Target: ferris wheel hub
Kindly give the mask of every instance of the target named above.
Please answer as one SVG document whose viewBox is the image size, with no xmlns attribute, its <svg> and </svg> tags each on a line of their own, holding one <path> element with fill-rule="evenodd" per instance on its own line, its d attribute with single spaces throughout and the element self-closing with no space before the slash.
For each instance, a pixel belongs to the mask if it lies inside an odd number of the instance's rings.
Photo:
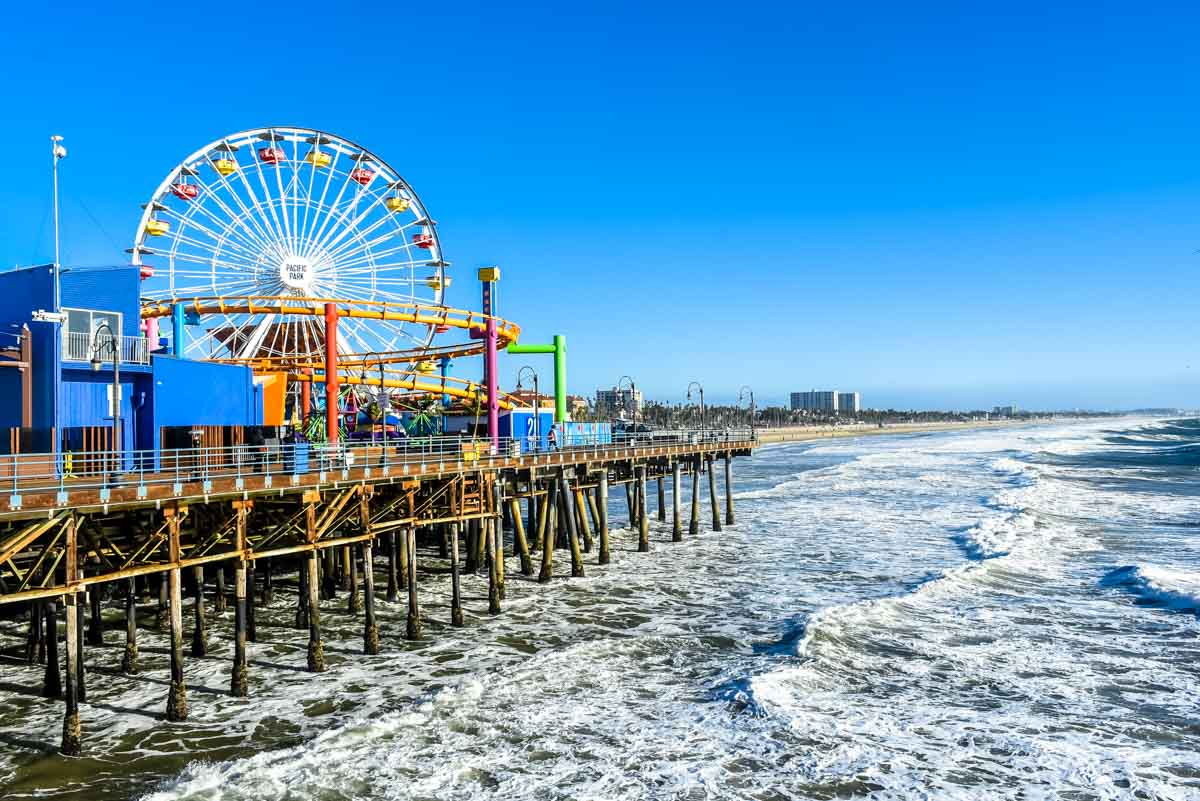
<svg viewBox="0 0 1200 801">
<path fill-rule="evenodd" d="M 283 259 L 279 265 L 279 274 L 281 283 L 290 289 L 299 290 L 306 294 L 311 292 L 315 271 L 312 261 L 302 256 L 290 255 Z"/>
</svg>

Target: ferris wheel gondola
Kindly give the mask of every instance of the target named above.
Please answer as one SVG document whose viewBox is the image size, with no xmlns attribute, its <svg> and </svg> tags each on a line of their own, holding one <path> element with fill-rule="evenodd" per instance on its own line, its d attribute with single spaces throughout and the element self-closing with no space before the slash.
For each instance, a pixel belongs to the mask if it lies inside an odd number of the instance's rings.
<svg viewBox="0 0 1200 801">
<path fill-rule="evenodd" d="M 316 305 L 323 299 L 441 306 L 448 281 L 436 225 L 412 187 L 382 158 L 345 138 L 308 128 L 270 127 L 230 134 L 195 151 L 165 177 L 144 208 L 131 252 L 133 264 L 142 267 L 144 298 L 155 301 L 183 301 L 195 297 L 285 297 Z M 180 350 L 192 358 L 264 359 L 316 355 L 322 351 L 324 339 L 320 318 L 314 315 L 254 314 L 241 311 L 206 315 L 197 327 L 191 325 Z M 436 333 L 435 327 L 392 320 L 346 319 L 339 324 L 339 347 L 349 352 L 386 351 L 427 347 Z"/>
</svg>

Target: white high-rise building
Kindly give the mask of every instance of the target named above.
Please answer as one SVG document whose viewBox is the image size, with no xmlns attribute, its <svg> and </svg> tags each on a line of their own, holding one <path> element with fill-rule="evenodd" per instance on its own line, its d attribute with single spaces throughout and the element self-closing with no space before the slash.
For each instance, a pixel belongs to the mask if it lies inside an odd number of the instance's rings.
<svg viewBox="0 0 1200 801">
<path fill-rule="evenodd" d="M 804 410 L 840 414 L 858 414 L 861 410 L 861 396 L 859 392 L 819 391 L 814 390 L 807 392 L 793 392 L 790 396 L 790 406 L 793 411 Z"/>
<path fill-rule="evenodd" d="M 839 414 L 858 414 L 861 410 L 861 400 L 860 393 L 856 392 L 837 392 L 837 410 Z"/>
<path fill-rule="evenodd" d="M 597 409 L 621 413 L 624 417 L 635 418 L 639 416 L 643 403 L 643 395 L 641 391 L 636 389 L 614 389 L 602 389 L 596 391 L 596 401 Z"/>
</svg>

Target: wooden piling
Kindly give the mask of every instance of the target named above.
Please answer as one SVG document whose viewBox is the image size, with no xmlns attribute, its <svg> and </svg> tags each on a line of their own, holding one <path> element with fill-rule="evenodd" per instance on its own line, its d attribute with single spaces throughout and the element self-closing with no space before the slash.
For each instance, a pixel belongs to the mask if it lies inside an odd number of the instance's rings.
<svg viewBox="0 0 1200 801">
<path fill-rule="evenodd" d="M 665 496 L 664 477 L 660 474 L 657 478 L 657 517 L 660 522 L 665 522 L 666 518 Z"/>
<path fill-rule="evenodd" d="M 600 527 L 600 518 L 596 498 L 598 491 L 598 487 L 594 490 L 585 490 L 592 528 L 598 534 Z"/>
<path fill-rule="evenodd" d="M 66 605 L 66 674 L 65 711 L 60 748 L 62 755 L 77 756 L 81 751 L 81 731 L 77 677 L 78 665 L 81 659 L 82 634 L 80 630 L 82 610 L 79 606 L 79 594 L 76 585 L 80 578 L 77 559 L 77 520 L 73 515 L 66 524 L 65 537 L 65 562 L 67 593 L 64 597 Z"/>
<path fill-rule="evenodd" d="M 647 511 L 647 465 L 638 465 L 636 469 L 639 529 L 638 552 L 649 552 L 649 521 Z"/>
<path fill-rule="evenodd" d="M 264 606 L 269 606 L 273 600 L 274 583 L 273 576 L 273 561 L 270 557 L 264 558 L 263 584 L 263 588 L 261 596 L 261 601 Z M 253 589 L 254 584 L 255 560 L 249 560 L 249 564 L 247 568 L 250 574 L 250 581 L 249 586 Z M 255 594 L 251 591 L 248 596 L 248 604 L 253 608 Z"/>
<path fill-rule="evenodd" d="M 415 527 L 409 527 L 407 531 L 408 571 L 408 611 L 406 633 L 406 638 L 410 640 L 420 640 L 422 635 L 422 627 L 418 603 L 417 584 L 417 570 L 416 531 Z"/>
<path fill-rule="evenodd" d="M 226 595 L 225 577 L 226 569 L 224 563 L 216 564 L 214 578 L 215 590 L 213 606 L 213 612 L 217 615 L 223 615 L 226 610 L 228 605 Z"/>
<path fill-rule="evenodd" d="M 499 572 L 496 543 L 497 533 L 497 521 L 494 517 L 485 519 L 481 522 L 487 555 L 488 571 L 488 582 L 489 614 L 495 615 L 501 612 L 500 599 Z"/>
<path fill-rule="evenodd" d="M 599 547 L 598 563 L 604 565 L 610 563 L 610 541 L 608 519 L 608 470 L 605 466 L 600 472 L 597 492 L 599 496 L 597 507 Z"/>
<path fill-rule="evenodd" d="M 724 458 L 725 478 L 725 493 L 726 515 L 725 521 L 727 525 L 735 525 L 735 519 L 733 492 L 732 463 L 732 453 L 727 451 Z"/>
<path fill-rule="evenodd" d="M 479 526 L 477 520 L 469 520 L 466 524 L 466 535 L 465 540 L 466 558 L 464 570 L 469 575 L 473 575 L 478 572 L 479 564 L 477 557 L 477 543 L 479 536 Z"/>
<path fill-rule="evenodd" d="M 672 465 L 672 511 L 673 519 L 672 542 L 678 542 L 682 541 L 681 497 L 681 464 L 676 460 Z"/>
<path fill-rule="evenodd" d="M 715 469 L 715 464 L 713 458 L 708 458 L 708 480 L 712 518 L 712 530 L 719 533 L 722 529 L 721 520 L 720 506 L 716 488 Z"/>
<path fill-rule="evenodd" d="M 57 606 L 55 597 L 49 597 L 44 604 L 45 624 L 44 628 L 47 653 L 42 693 L 43 697 L 54 699 L 62 697 L 62 686 L 58 653 L 57 616 Z"/>
<path fill-rule="evenodd" d="M 174 567 L 168 571 L 169 619 L 171 642 L 171 673 L 166 715 L 168 721 L 177 722 L 186 721 L 188 714 L 188 703 L 183 670 L 182 595 L 180 568 Z M 184 508 L 177 506 L 169 506 L 164 511 L 168 526 L 168 558 L 171 564 L 178 565 L 181 558 L 180 535 L 180 524 Z"/>
<path fill-rule="evenodd" d="M 699 534 L 700 506 L 700 464 L 698 458 L 691 465 L 692 476 L 691 509 L 688 535 L 693 538 Z"/>
<path fill-rule="evenodd" d="M 90 616 L 89 623 L 86 633 L 86 644 L 97 646 L 103 645 L 102 590 L 102 584 L 89 586 L 87 593 L 90 609 Z"/>
<path fill-rule="evenodd" d="M 254 595 L 253 573 L 247 570 L 247 562 L 244 556 L 247 549 L 247 520 L 250 501 L 235 502 L 235 548 L 239 553 L 239 557 L 235 563 L 235 606 L 234 657 L 231 675 L 230 692 L 234 697 L 246 697 L 248 693 L 247 621 L 247 600 Z"/>
<path fill-rule="evenodd" d="M 159 575 L 159 585 L 158 604 L 156 612 L 156 628 L 160 633 L 165 632 L 169 632 L 169 578 L 165 573 Z"/>
<path fill-rule="evenodd" d="M 192 644 L 192 656 L 199 658 L 207 655 L 207 625 L 204 601 L 204 566 L 195 566 L 193 570 L 194 584 L 193 583 L 194 593 L 193 605 L 194 611 L 194 626 Z"/>
<path fill-rule="evenodd" d="M 380 644 L 379 631 L 375 615 L 374 594 L 374 577 L 372 540 L 366 540 L 361 545 L 363 568 L 363 599 L 364 621 L 364 654 L 369 655 L 377 655 L 380 651 Z"/>
<path fill-rule="evenodd" d="M 539 517 L 538 513 L 539 505 L 539 498 L 536 494 L 537 488 L 536 482 L 531 480 L 530 485 L 530 495 L 526 498 L 528 522 L 527 529 L 530 540 L 528 544 L 531 551 L 535 551 L 540 548 L 541 540 L 539 525 Z"/>
<path fill-rule="evenodd" d="M 307 557 L 308 598 L 307 609 L 309 636 L 307 655 L 307 664 L 309 672 L 323 672 L 325 668 L 324 654 L 320 626 L 319 591 L 319 564 L 320 550 L 309 551 Z M 315 545 L 319 536 L 316 524 L 317 516 L 317 503 L 319 499 L 319 491 L 310 491 L 305 493 L 306 541 L 311 545 Z"/>
<path fill-rule="evenodd" d="M 76 694 L 79 702 L 87 701 L 87 691 L 85 677 L 84 653 L 85 631 L 84 598 L 78 598 L 75 607 L 75 617 L 76 621 L 75 640 L 77 657 L 75 665 Z M 83 575 L 82 567 L 77 572 L 78 579 L 82 579 Z"/>
<path fill-rule="evenodd" d="M 137 603 L 136 578 L 129 578 L 127 582 L 127 591 L 125 597 L 126 638 L 121 670 L 125 675 L 134 675 L 138 673 L 137 618 Z"/>
<path fill-rule="evenodd" d="M 458 523 L 453 522 L 449 524 L 450 532 L 450 556 L 452 589 L 451 610 L 451 625 L 457 627 L 464 626 L 464 621 L 461 600 L 461 585 L 459 566 L 459 543 L 460 527 Z"/>
<path fill-rule="evenodd" d="M 246 638 L 248 642 L 257 642 L 256 615 L 256 604 L 255 584 L 256 560 L 251 559 L 246 562 Z M 269 604 L 274 591 L 269 585 L 271 572 L 270 561 L 268 557 L 264 578 L 263 605 Z"/>
<path fill-rule="evenodd" d="M 509 500 L 510 515 L 512 519 L 514 528 L 514 546 L 520 559 L 522 576 L 531 576 L 533 572 L 532 561 L 528 542 L 526 538 L 523 516 L 520 514 L 519 499 L 514 497 Z M 530 498 L 530 504 L 534 503 Z"/>
<path fill-rule="evenodd" d="M 354 572 L 353 568 L 354 560 L 352 551 L 350 545 L 344 545 L 340 550 L 341 584 L 341 590 L 350 593 L 352 597 L 357 597 L 356 590 L 356 586 L 354 582 Z M 357 601 L 351 603 L 351 606 L 357 606 Z"/>
<path fill-rule="evenodd" d="M 308 618 L 307 611 L 309 603 L 309 576 L 307 558 L 303 558 L 299 565 L 297 574 L 298 588 L 296 610 L 294 622 L 294 629 L 308 629 Z"/>
<path fill-rule="evenodd" d="M 594 542 L 589 521 L 590 514 L 588 510 L 587 500 L 585 498 L 585 490 L 577 488 L 574 493 L 576 515 L 582 537 L 583 549 L 584 553 L 591 553 L 594 547 Z"/>
<path fill-rule="evenodd" d="M 560 511 L 566 523 L 571 562 L 571 577 L 585 577 L 584 567 L 577 528 L 573 497 L 569 486 L 569 482 L 565 475 L 560 474 L 559 481 L 559 493 L 561 501 L 561 507 Z"/>
<path fill-rule="evenodd" d="M 323 555 L 322 566 L 322 598 L 326 600 L 335 600 L 338 588 L 338 581 L 337 570 L 335 562 L 336 552 L 334 548 L 325 548 L 321 550 Z"/>
<path fill-rule="evenodd" d="M 394 529 L 386 535 L 385 546 L 387 550 L 387 578 L 386 597 L 387 601 L 393 603 L 398 600 L 398 573 L 397 569 L 398 553 L 398 536 Z"/>
<path fill-rule="evenodd" d="M 542 560 L 538 579 L 539 583 L 547 583 L 552 579 L 554 542 L 556 525 L 556 516 L 557 496 L 556 483 L 552 480 L 547 482 L 547 491 L 545 504 L 539 524 L 542 530 Z"/>
<path fill-rule="evenodd" d="M 358 591 L 358 566 L 356 556 L 351 546 L 345 546 L 344 558 L 348 567 L 349 578 L 347 587 L 348 593 L 348 599 L 347 612 L 352 615 L 358 615 L 361 611 L 361 601 Z"/>
<path fill-rule="evenodd" d="M 499 596 L 502 601 L 506 598 L 506 567 L 505 520 L 502 482 L 497 478 L 492 482 L 493 540 L 494 549 L 492 553 L 496 566 Z"/>
</svg>

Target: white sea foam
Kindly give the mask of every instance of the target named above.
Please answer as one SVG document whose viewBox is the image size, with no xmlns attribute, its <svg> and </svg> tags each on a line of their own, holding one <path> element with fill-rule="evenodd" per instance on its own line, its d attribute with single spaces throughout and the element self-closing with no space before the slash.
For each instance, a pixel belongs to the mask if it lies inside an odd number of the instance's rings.
<svg viewBox="0 0 1200 801">
<path fill-rule="evenodd" d="M 1140 565 L 1133 568 L 1128 578 L 1128 583 L 1135 593 L 1144 599 L 1174 609 L 1194 611 L 1200 611 L 1200 572 L 1189 570 L 1182 570 L 1150 565 Z"/>
</svg>

